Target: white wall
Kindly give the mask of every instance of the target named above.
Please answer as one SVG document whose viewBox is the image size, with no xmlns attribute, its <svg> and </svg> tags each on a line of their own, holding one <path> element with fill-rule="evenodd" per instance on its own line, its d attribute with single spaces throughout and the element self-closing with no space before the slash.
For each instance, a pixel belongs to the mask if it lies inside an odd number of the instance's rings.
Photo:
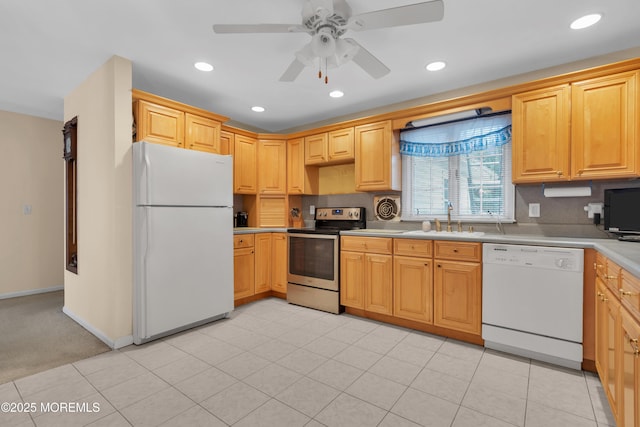
<svg viewBox="0 0 640 427">
<path fill-rule="evenodd" d="M 115 349 L 132 343 L 132 202 L 131 183 L 132 65 L 130 61 L 119 57 L 113 57 L 64 99 L 64 121 L 78 116 L 77 166 L 78 170 L 78 274 L 64 271 L 65 300 L 64 312 Z"/>
<path fill-rule="evenodd" d="M 61 249 L 63 242 L 63 200 L 64 182 L 61 176 L 63 168 L 62 151 L 62 122 L 20 114 L 0 111 L 0 136 L 2 151 L 0 158 L 0 250 L 0 299 L 57 289 L 63 286 L 63 253 Z M 25 208 L 31 206 L 31 214 L 25 214 Z"/>
</svg>

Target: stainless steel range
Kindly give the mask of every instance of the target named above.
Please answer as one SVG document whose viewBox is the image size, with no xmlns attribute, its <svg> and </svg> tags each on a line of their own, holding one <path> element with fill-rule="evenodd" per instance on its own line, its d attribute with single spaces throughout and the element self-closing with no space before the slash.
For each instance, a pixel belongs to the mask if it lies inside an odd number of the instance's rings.
<svg viewBox="0 0 640 427">
<path fill-rule="evenodd" d="M 340 269 L 339 234 L 341 230 L 366 229 L 366 213 L 364 207 L 333 208 L 316 208 L 315 215 L 315 228 L 288 229 L 288 276 L 287 299 L 290 303 L 338 314 L 343 311 L 340 301 L 339 287 Z"/>
</svg>

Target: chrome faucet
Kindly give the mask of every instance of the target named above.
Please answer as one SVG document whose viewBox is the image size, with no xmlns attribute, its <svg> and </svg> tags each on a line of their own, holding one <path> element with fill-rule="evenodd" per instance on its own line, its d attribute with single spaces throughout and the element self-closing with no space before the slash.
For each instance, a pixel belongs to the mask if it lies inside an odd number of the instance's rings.
<svg viewBox="0 0 640 427">
<path fill-rule="evenodd" d="M 451 232 L 452 231 L 451 222 L 451 212 L 453 209 L 451 202 L 448 203 L 447 214 L 447 232 Z"/>
</svg>

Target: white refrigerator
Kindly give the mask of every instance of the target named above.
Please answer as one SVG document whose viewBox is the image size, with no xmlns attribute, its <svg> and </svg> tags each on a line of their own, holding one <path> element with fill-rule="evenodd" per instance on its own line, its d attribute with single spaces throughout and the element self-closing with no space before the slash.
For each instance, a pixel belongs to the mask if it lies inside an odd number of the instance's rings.
<svg viewBox="0 0 640 427">
<path fill-rule="evenodd" d="M 232 157 L 225 156 L 143 142 L 133 143 L 133 194 L 134 198 L 133 241 L 134 262 L 133 329 L 134 343 L 139 344 L 227 316 L 233 309 L 233 228 Z"/>
</svg>

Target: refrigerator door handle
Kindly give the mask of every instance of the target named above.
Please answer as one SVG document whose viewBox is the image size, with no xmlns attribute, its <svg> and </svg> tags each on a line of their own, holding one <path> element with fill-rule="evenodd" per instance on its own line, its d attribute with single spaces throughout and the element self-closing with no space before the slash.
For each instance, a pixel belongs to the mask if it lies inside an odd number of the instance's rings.
<svg viewBox="0 0 640 427">
<path fill-rule="evenodd" d="M 145 203 L 149 203 L 150 198 L 149 191 L 150 193 L 151 183 L 151 165 L 149 157 L 147 152 L 145 148 L 144 153 L 144 163 L 146 172 L 145 173 L 146 182 L 145 185 L 145 192 L 144 196 Z M 146 145 L 143 147 L 146 148 Z"/>
</svg>

